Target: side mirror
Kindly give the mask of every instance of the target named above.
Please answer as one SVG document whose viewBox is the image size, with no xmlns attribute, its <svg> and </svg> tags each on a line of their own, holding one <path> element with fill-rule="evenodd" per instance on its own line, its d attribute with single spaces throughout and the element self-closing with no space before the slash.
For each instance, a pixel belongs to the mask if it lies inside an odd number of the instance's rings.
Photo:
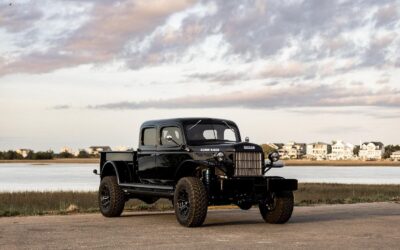
<svg viewBox="0 0 400 250">
<path fill-rule="evenodd" d="M 182 146 L 174 140 L 171 135 L 167 135 L 166 138 L 166 139 L 168 142 L 172 142 L 178 146 Z"/>
<path fill-rule="evenodd" d="M 245 137 L 245 142 L 249 142 L 249 137 Z"/>
</svg>

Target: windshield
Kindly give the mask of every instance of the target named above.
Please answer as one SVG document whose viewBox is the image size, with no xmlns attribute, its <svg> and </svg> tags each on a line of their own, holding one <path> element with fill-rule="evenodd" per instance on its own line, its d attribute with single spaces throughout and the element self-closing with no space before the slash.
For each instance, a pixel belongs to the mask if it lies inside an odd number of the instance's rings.
<svg viewBox="0 0 400 250">
<path fill-rule="evenodd" d="M 192 145 L 200 144 L 206 142 L 213 142 L 217 141 L 228 142 L 239 142 L 240 140 L 238 129 L 234 124 L 216 120 L 210 121 L 205 121 L 199 120 L 192 123 L 186 124 L 185 129 L 188 143 Z"/>
</svg>

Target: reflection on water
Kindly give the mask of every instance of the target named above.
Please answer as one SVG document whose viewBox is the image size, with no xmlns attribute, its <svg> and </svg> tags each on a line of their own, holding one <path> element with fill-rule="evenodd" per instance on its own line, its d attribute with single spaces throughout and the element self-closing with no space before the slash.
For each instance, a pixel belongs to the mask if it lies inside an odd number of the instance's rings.
<svg viewBox="0 0 400 250">
<path fill-rule="evenodd" d="M 16 163 L 0 164 L 0 192 L 4 191 L 8 191 L 63 190 L 90 191 L 97 190 L 100 178 L 92 173 L 93 168 L 98 168 L 98 164 L 59 164 L 39 165 Z M 295 178 L 302 182 L 346 183 L 369 184 L 400 184 L 400 167 L 286 167 L 279 169 L 273 169 L 268 172 L 268 175 L 276 175 L 288 178 Z"/>
</svg>

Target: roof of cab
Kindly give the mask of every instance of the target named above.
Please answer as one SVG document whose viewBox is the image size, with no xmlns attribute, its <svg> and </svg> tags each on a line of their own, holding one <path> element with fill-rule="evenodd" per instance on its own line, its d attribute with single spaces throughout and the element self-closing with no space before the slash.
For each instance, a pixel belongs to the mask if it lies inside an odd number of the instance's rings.
<svg viewBox="0 0 400 250">
<path fill-rule="evenodd" d="M 172 123 L 170 124 L 177 123 L 183 123 L 196 122 L 199 120 L 207 120 L 211 121 L 212 120 L 223 121 L 235 124 L 233 121 L 225 119 L 216 118 L 198 117 L 189 117 L 187 118 L 174 118 L 168 119 L 152 120 L 146 121 L 140 126 L 154 126 L 159 124 Z"/>
</svg>

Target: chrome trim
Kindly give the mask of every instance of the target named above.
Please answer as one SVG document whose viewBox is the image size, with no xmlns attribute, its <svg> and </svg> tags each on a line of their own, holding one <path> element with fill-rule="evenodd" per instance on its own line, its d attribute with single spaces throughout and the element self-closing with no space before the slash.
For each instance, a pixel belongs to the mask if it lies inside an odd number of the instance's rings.
<svg viewBox="0 0 400 250">
<path fill-rule="evenodd" d="M 234 158 L 235 167 L 234 168 L 234 176 L 262 176 L 263 161 L 262 160 L 262 153 L 260 152 L 236 152 Z"/>
</svg>

